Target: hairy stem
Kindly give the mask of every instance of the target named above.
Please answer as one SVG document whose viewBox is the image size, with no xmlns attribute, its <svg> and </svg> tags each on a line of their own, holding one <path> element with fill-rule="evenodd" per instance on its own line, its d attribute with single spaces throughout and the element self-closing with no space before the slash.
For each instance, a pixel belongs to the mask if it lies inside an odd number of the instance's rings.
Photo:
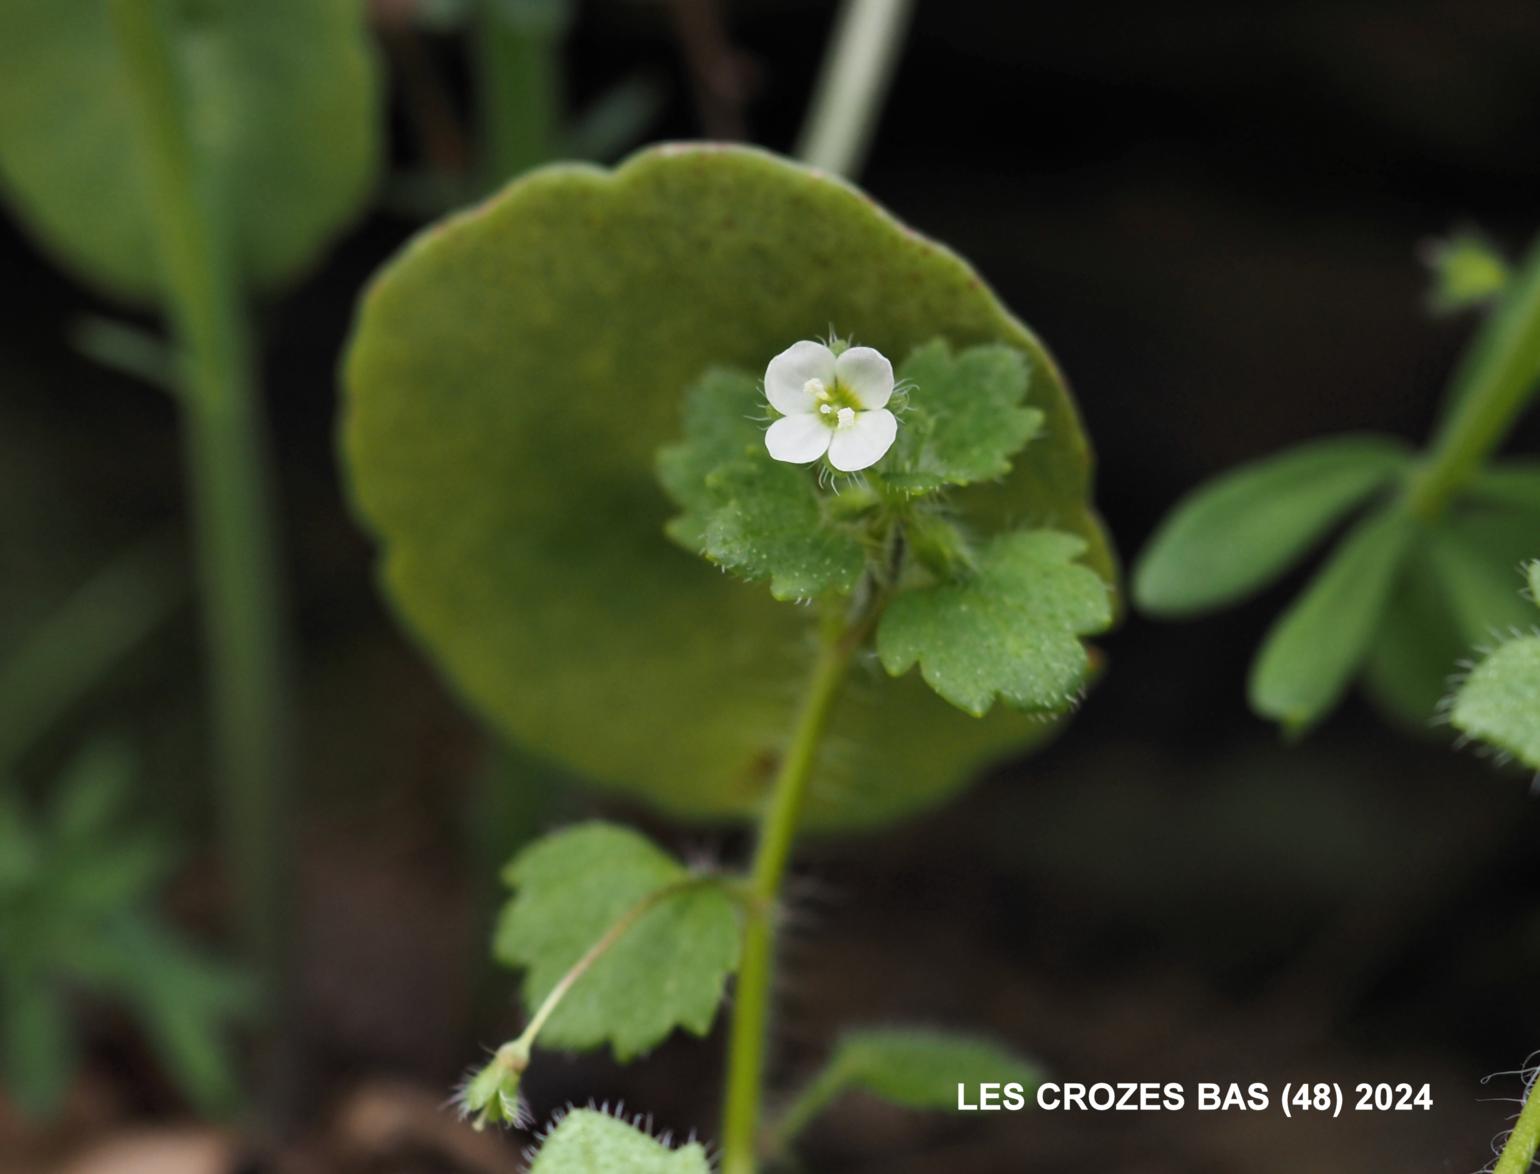
<svg viewBox="0 0 1540 1174">
<path fill-rule="evenodd" d="M 774 955 L 774 914 L 821 741 L 853 655 L 864 635 L 864 628 L 828 631 L 773 787 L 770 804 L 762 820 L 746 909 L 743 953 L 735 990 L 729 1045 L 727 1082 L 722 1140 L 722 1174 L 752 1174 L 757 1168 L 759 1127 Z"/>
<path fill-rule="evenodd" d="M 1537 240 L 1500 303 L 1468 351 L 1452 382 L 1447 410 L 1422 469 L 1408 486 L 1408 501 L 1413 513 L 1427 521 L 1436 518 L 1503 442 L 1535 395 L 1540 377 L 1540 244 Z"/>
<path fill-rule="evenodd" d="M 816 167 L 842 175 L 855 175 L 863 164 L 880 116 L 881 105 L 902 47 L 914 0 L 847 0 L 841 9 L 796 151 L 798 157 Z"/>
<path fill-rule="evenodd" d="M 1527 1174 L 1532 1168 L 1537 1150 L 1540 1146 L 1540 1098 L 1532 1082 L 1527 1090 L 1526 1102 L 1516 1123 L 1493 1170 L 1493 1174 Z"/>
<path fill-rule="evenodd" d="M 292 848 L 283 793 L 288 767 L 274 526 L 250 339 L 222 207 L 191 133 L 170 17 L 162 0 L 111 0 L 115 34 L 130 85 L 139 141 L 149 181 L 150 207 L 166 306 L 182 361 L 184 433 L 210 669 L 216 764 L 224 842 L 245 953 L 264 981 L 267 1027 L 280 1023 L 289 991 L 287 930 L 291 923 L 285 856 Z M 265 1057 L 265 1097 L 270 1114 L 282 1117 L 288 1071 L 287 1047 L 270 1038 Z"/>
</svg>

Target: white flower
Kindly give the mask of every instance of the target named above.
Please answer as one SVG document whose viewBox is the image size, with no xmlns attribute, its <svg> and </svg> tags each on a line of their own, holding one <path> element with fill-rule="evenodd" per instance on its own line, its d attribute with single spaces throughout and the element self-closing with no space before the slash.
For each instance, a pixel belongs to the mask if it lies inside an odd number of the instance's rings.
<svg viewBox="0 0 1540 1174">
<path fill-rule="evenodd" d="M 859 346 L 843 350 L 837 357 L 827 345 L 806 340 L 795 343 L 769 361 L 764 380 L 766 398 L 784 417 L 772 423 L 765 435 L 766 448 L 775 460 L 806 465 L 826 454 L 832 467 L 850 473 L 867 468 L 883 457 L 896 438 L 897 420 L 886 407 L 895 386 L 890 361 L 874 348 Z"/>
</svg>

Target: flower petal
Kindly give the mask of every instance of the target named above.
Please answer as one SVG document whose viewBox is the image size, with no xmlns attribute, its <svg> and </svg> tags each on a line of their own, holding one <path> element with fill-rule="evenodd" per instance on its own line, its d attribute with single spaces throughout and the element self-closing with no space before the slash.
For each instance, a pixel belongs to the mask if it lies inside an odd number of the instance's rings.
<svg viewBox="0 0 1540 1174">
<path fill-rule="evenodd" d="M 896 436 L 897 422 L 894 414 L 886 409 L 859 412 L 853 424 L 835 431 L 829 445 L 829 461 L 836 469 L 847 472 L 854 472 L 871 466 L 883 457 L 892 445 Z"/>
<path fill-rule="evenodd" d="M 890 361 L 880 352 L 870 347 L 858 346 L 849 348 L 839 355 L 835 363 L 835 376 L 842 385 L 850 391 L 861 407 L 871 410 L 883 408 L 888 403 L 894 387 L 894 375 Z"/>
<path fill-rule="evenodd" d="M 831 386 L 835 377 L 835 357 L 827 346 L 811 340 L 804 340 L 795 343 L 774 357 L 768 364 L 764 379 L 766 396 L 773 407 L 787 416 L 813 411 L 814 399 L 805 389 L 806 382 L 816 378 Z"/>
<path fill-rule="evenodd" d="M 804 464 L 816 460 L 829 449 L 834 432 L 821 416 L 811 413 L 800 413 L 786 416 L 772 423 L 765 434 L 766 448 L 773 459 L 787 463 Z"/>
</svg>

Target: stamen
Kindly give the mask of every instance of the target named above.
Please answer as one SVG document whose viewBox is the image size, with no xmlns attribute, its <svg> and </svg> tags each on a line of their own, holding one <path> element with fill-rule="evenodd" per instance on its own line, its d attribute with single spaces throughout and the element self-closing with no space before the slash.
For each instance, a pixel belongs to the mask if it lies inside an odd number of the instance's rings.
<svg viewBox="0 0 1540 1174">
<path fill-rule="evenodd" d="M 848 407 L 842 407 L 837 414 L 837 426 L 841 428 L 849 427 L 854 423 L 855 417 L 855 413 L 853 409 Z"/>
</svg>

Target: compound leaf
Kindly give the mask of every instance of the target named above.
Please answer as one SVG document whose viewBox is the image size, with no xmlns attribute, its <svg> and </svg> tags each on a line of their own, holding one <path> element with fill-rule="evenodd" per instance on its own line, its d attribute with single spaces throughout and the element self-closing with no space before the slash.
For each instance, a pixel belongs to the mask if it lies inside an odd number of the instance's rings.
<svg viewBox="0 0 1540 1174">
<path fill-rule="evenodd" d="M 898 596 L 886 609 L 877 631 L 877 651 L 885 670 L 897 677 L 918 663 L 924 680 L 941 696 L 965 711 L 981 717 L 997 698 L 1020 709 L 1053 713 L 1073 705 L 1090 663 L 1080 637 L 1105 629 L 1112 618 L 1108 588 L 1094 572 L 1074 561 L 1085 549 L 1083 541 L 1073 535 L 1044 530 L 999 535 L 979 554 L 976 572 L 965 580 L 912 589 Z"/>
<path fill-rule="evenodd" d="M 711 1174 L 711 1164 L 703 1147 L 694 1141 L 676 1150 L 627 1123 L 605 1113 L 590 1109 L 576 1109 L 566 1114 L 541 1145 L 530 1169 L 530 1174 L 595 1174 L 602 1171 L 624 1172 L 628 1174 Z"/>
<path fill-rule="evenodd" d="M 1365 682 L 1373 699 L 1413 730 L 1429 731 L 1461 662 L 1468 660 L 1474 648 L 1490 645 L 1494 635 L 1532 623 L 1532 614 L 1517 593 L 1522 565 L 1533 555 L 1537 542 L 1535 524 L 1525 513 L 1462 500 L 1434 528 L 1428 541 L 1415 543 L 1376 630 L 1365 666 Z"/>
<path fill-rule="evenodd" d="M 1336 522 L 1410 466 L 1410 453 L 1397 441 L 1373 436 L 1342 436 L 1311 443 L 1231 471 L 1189 495 L 1170 512 L 1140 558 L 1133 581 L 1134 598 L 1141 608 L 1161 616 L 1190 614 L 1232 602 L 1266 585 L 1300 559 Z"/>
<path fill-rule="evenodd" d="M 508 866 L 503 876 L 516 892 L 501 913 L 493 949 L 498 961 L 526 971 L 522 995 L 531 1014 L 578 960 L 630 915 L 617 938 L 563 998 L 538 1038 L 542 1044 L 578 1050 L 609 1044 L 622 1062 L 650 1050 L 678 1026 L 703 1036 L 710 1027 L 739 954 L 740 934 L 736 904 L 721 888 L 692 874 L 642 835 L 619 826 L 596 822 L 565 829 L 526 848 Z"/>
</svg>

